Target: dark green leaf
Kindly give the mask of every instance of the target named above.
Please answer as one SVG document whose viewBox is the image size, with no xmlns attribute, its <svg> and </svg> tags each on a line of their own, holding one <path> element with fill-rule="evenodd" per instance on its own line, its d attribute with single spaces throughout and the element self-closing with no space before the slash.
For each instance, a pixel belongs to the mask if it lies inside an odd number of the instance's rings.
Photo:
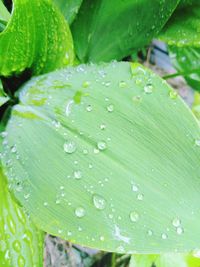
<svg viewBox="0 0 200 267">
<path fill-rule="evenodd" d="M 178 73 L 184 77 L 189 85 L 194 89 L 200 91 L 200 48 L 188 47 L 177 47 L 173 46 L 173 47 L 169 46 L 170 57 L 173 65 L 176 69 Z"/>
<path fill-rule="evenodd" d="M 150 42 L 153 36 L 159 32 L 170 16 L 175 8 L 179 0 L 165 1 L 155 0 L 152 4 L 152 1 L 146 0 L 136 1 L 138 0 L 128 0 L 124 1 L 118 0 L 84 0 L 79 11 L 79 13 L 72 25 L 72 31 L 75 44 L 76 52 L 80 61 L 85 62 L 92 61 L 90 62 L 109 61 L 114 59 L 119 60 L 131 54 Z"/>
<path fill-rule="evenodd" d="M 170 45 L 176 45 L 180 47 L 187 46 L 193 46 L 200 47 L 200 1 L 194 1 L 191 5 L 187 6 L 187 5 L 183 7 L 176 10 L 162 31 L 159 37 L 162 40 L 166 42 Z"/>
<path fill-rule="evenodd" d="M 80 7 L 81 4 L 83 0 L 54 0 L 54 1 L 58 6 L 63 14 L 67 20 L 69 24 L 71 24 L 76 16 Z"/>
<path fill-rule="evenodd" d="M 35 1 L 23 0 L 14 0 L 13 3 L 14 7 L 12 12 L 12 16 L 7 27 L 0 35 L 0 76 L 8 76 L 14 73 L 20 73 L 27 69 L 32 69 L 33 74 L 48 72 L 62 66 L 73 62 L 73 45 L 70 31 L 64 18 L 57 8 L 48 0 L 39 0 Z"/>
<path fill-rule="evenodd" d="M 53 235 L 57 235 L 76 243 L 105 250 L 127 253 L 157 253 L 173 251 L 187 251 L 199 246 L 199 231 L 200 211 L 199 207 L 200 191 L 200 128 L 192 113 L 167 83 L 153 73 L 139 65 L 126 63 L 112 63 L 108 65 L 90 66 L 81 65 L 76 68 L 69 68 L 33 79 L 24 86 L 19 94 L 20 104 L 15 106 L 6 130 L 8 134 L 4 140 L 4 154 L 3 161 L 11 189 L 17 198 L 31 214 L 37 226 Z"/>
</svg>

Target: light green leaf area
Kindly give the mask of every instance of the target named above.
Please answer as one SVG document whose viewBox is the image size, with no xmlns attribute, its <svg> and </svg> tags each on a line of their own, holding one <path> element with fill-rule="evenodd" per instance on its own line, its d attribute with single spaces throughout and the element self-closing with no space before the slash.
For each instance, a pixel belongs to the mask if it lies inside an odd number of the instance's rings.
<svg viewBox="0 0 200 267">
<path fill-rule="evenodd" d="M 200 3 L 199 1 L 195 1 L 192 5 L 186 5 L 181 8 L 176 9 L 176 10 L 162 31 L 159 36 L 159 38 L 170 45 L 176 45 L 180 47 L 187 46 L 193 46 L 200 47 Z"/>
<path fill-rule="evenodd" d="M 177 74 L 183 75 L 185 79 L 190 86 L 194 89 L 198 91 L 200 91 L 200 48 L 190 47 L 181 47 L 169 46 L 169 52 L 172 64 L 176 69 L 178 73 Z"/>
<path fill-rule="evenodd" d="M 31 267 L 29 266 L 42 267 L 43 265 L 43 233 L 37 229 L 34 225 L 30 220 L 28 216 L 23 209 L 14 201 L 9 192 L 6 183 L 5 179 L 6 179 L 1 170 L 0 171 L 0 259 L 1 267 Z"/>
<path fill-rule="evenodd" d="M 125 1 L 117 0 L 88 0 L 84 0 L 82 4 L 77 17 L 72 25 L 72 31 L 76 52 L 78 57 L 81 62 L 99 62 L 103 61 L 120 60 L 124 57 L 128 56 L 150 42 L 153 37 L 160 31 L 178 4 L 179 0 L 165 1 L 155 0 L 153 4 L 152 1 L 146 0 L 136 1 L 138 0 L 129 0 Z"/>
<path fill-rule="evenodd" d="M 24 86 L 19 94 L 20 104 L 14 106 L 6 131 L 3 162 L 10 186 L 17 198 L 29 212 L 37 226 L 50 233 L 79 244 L 104 250 L 126 253 L 156 253 L 174 251 L 186 251 L 199 247 L 199 227 L 200 211 L 198 203 L 200 196 L 200 143 L 200 128 L 192 113 L 167 83 L 153 73 L 137 64 L 121 63 L 113 63 L 106 65 L 81 65 L 75 68 L 69 68 L 33 79 Z"/>
<path fill-rule="evenodd" d="M 54 6 L 50 0 L 37 0 L 33 1 L 25 0 L 13 0 L 13 9 L 11 18 L 4 31 L 0 33 L 0 76 L 9 76 L 14 73 L 17 74 L 22 72 L 26 69 L 31 69 L 34 75 L 51 71 L 73 62 L 73 44 L 70 31 L 66 21 L 56 6 Z"/>
<path fill-rule="evenodd" d="M 81 4 L 83 0 L 54 0 L 54 1 L 58 6 L 68 22 L 70 24 L 72 23 L 77 14 Z"/>
<path fill-rule="evenodd" d="M 132 255 L 129 267 L 153 267 L 151 266 L 158 267 L 199 267 L 200 265 L 200 260 L 199 255 L 172 253 L 163 253 L 165 254 L 155 255 L 157 254 L 151 255 Z"/>
<path fill-rule="evenodd" d="M 0 107 L 9 100 L 9 98 L 5 93 L 3 89 L 2 83 L 0 79 Z"/>
<path fill-rule="evenodd" d="M 200 120 L 200 94 L 199 92 L 195 92 L 194 98 L 194 102 L 192 108 L 193 113 L 194 113 L 198 120 Z"/>
<path fill-rule="evenodd" d="M 0 1 L 0 20 L 7 21 L 10 19 L 10 14 L 6 8 L 1 0 Z"/>
</svg>

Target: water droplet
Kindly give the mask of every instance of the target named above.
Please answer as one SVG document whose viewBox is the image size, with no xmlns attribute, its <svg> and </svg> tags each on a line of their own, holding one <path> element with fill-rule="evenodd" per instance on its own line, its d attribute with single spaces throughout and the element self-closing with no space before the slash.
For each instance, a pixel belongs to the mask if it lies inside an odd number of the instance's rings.
<svg viewBox="0 0 200 267">
<path fill-rule="evenodd" d="M 107 106 L 108 113 L 109 112 L 113 112 L 114 110 L 114 106 L 111 104 Z"/>
<path fill-rule="evenodd" d="M 98 149 L 101 150 L 105 150 L 107 147 L 107 145 L 105 141 L 99 141 L 97 144 Z"/>
<path fill-rule="evenodd" d="M 192 250 L 194 251 L 192 252 L 194 257 L 199 258 L 200 258 L 200 249 L 194 249 L 196 250 Z"/>
<path fill-rule="evenodd" d="M 71 140 L 67 141 L 64 143 L 64 151 L 69 154 L 71 154 L 76 151 L 76 145 L 74 141 L 69 141 Z"/>
<path fill-rule="evenodd" d="M 75 215 L 80 218 L 84 217 L 86 212 L 85 213 L 85 209 L 83 207 L 79 207 L 75 209 Z"/>
<path fill-rule="evenodd" d="M 153 92 L 153 88 L 152 84 L 148 83 L 150 84 L 146 84 L 144 88 L 144 92 L 147 94 L 151 94 Z"/>
<path fill-rule="evenodd" d="M 147 233 L 150 237 L 151 236 L 153 235 L 153 231 L 152 230 L 148 230 Z"/>
<path fill-rule="evenodd" d="M 177 227 L 176 231 L 178 235 L 184 234 L 183 233 L 184 231 L 182 227 Z"/>
<path fill-rule="evenodd" d="M 176 99 L 178 95 L 178 94 L 175 90 L 171 89 L 169 92 L 169 95 L 171 99 Z"/>
<path fill-rule="evenodd" d="M 74 178 L 77 179 L 81 179 L 82 178 L 82 174 L 80 170 L 76 170 L 75 172 L 74 170 Z"/>
<path fill-rule="evenodd" d="M 105 240 L 104 236 L 100 236 L 100 241 L 104 241 Z"/>
<path fill-rule="evenodd" d="M 92 106 L 90 105 L 89 104 L 86 108 L 87 111 L 90 112 L 92 111 Z"/>
<path fill-rule="evenodd" d="M 47 204 L 49 203 L 45 202 L 43 204 L 45 207 L 49 205 Z"/>
<path fill-rule="evenodd" d="M 88 81 L 84 81 L 82 85 L 85 89 L 86 88 L 90 86 L 90 82 Z"/>
<path fill-rule="evenodd" d="M 127 87 L 127 83 L 124 81 L 120 81 L 119 83 L 119 87 L 122 88 L 123 88 Z"/>
<path fill-rule="evenodd" d="M 166 233 L 163 233 L 161 236 L 163 240 L 167 239 L 168 237 Z"/>
<path fill-rule="evenodd" d="M 15 240 L 13 243 L 13 247 L 16 252 L 20 252 L 21 248 L 21 245 L 19 241 Z"/>
<path fill-rule="evenodd" d="M 130 215 L 129 216 L 131 221 L 133 222 L 137 222 L 139 218 L 139 214 L 135 211 L 130 212 Z"/>
<path fill-rule="evenodd" d="M 143 201 L 144 195 L 142 194 L 138 194 L 137 197 L 137 199 L 141 201 L 142 199 Z"/>
<path fill-rule="evenodd" d="M 195 145 L 200 147 L 200 139 L 196 139 L 195 141 Z"/>
<path fill-rule="evenodd" d="M 174 218 L 172 222 L 173 226 L 176 227 L 180 226 L 181 222 L 179 218 Z"/>
<path fill-rule="evenodd" d="M 106 125 L 105 124 L 101 124 L 100 127 L 101 131 L 102 130 L 106 129 Z"/>
<path fill-rule="evenodd" d="M 15 144 L 14 146 L 11 147 L 11 153 L 16 153 L 17 152 L 17 148 Z"/>
<path fill-rule="evenodd" d="M 23 256 L 21 254 L 18 258 L 18 267 L 24 267 L 25 265 L 25 260 Z"/>
<path fill-rule="evenodd" d="M 132 190 L 133 192 L 137 192 L 139 190 L 137 185 L 133 184 L 132 186 Z"/>
<path fill-rule="evenodd" d="M 105 209 L 106 203 L 106 201 L 102 196 L 95 194 L 93 196 L 93 203 L 96 208 L 100 210 L 101 210 Z"/>
</svg>

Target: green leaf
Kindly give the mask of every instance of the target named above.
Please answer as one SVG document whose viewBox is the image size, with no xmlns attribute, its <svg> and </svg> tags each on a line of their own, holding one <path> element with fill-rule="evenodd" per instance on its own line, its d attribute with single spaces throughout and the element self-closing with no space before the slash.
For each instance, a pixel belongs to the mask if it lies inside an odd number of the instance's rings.
<svg viewBox="0 0 200 267">
<path fill-rule="evenodd" d="M 9 98 L 5 93 L 3 89 L 2 83 L 0 79 L 0 107 L 9 100 Z"/>
<path fill-rule="evenodd" d="M 183 48 L 173 46 L 169 46 L 169 49 L 171 61 L 173 65 L 176 69 L 178 73 L 177 74 L 184 76 L 184 77 L 189 85 L 194 89 L 200 91 L 200 48 L 188 47 L 181 47 Z"/>
<path fill-rule="evenodd" d="M 43 233 L 36 228 L 28 216 L 23 209 L 14 201 L 9 192 L 7 188 L 6 181 L 1 169 L 0 170 L 0 257 L 1 267 L 27 267 L 32 266 L 43 267 Z"/>
<path fill-rule="evenodd" d="M 13 6 L 12 16 L 5 30 L 0 35 L 0 76 L 9 76 L 14 73 L 17 74 L 22 72 L 26 69 L 32 69 L 33 74 L 45 73 L 73 62 L 73 46 L 71 34 L 67 23 L 62 15 L 56 7 L 48 0 L 39 0 L 35 1 L 23 0 L 13 0 Z"/>
<path fill-rule="evenodd" d="M 17 198 L 29 212 L 37 226 L 50 233 L 83 245 L 104 250 L 128 253 L 154 253 L 191 250 L 199 246 L 199 228 L 200 212 L 198 202 L 200 195 L 200 144 L 200 128 L 192 113 L 167 83 L 148 70 L 137 64 L 121 63 L 113 63 L 106 65 L 81 65 L 75 68 L 69 68 L 33 79 L 22 88 L 19 95 L 20 103 L 14 107 L 11 118 L 7 126 L 3 161 L 10 186 Z M 29 193 L 29 199 L 23 198 Z M 11 152 L 14 145 L 16 152 Z"/>
<path fill-rule="evenodd" d="M 6 21 L 7 22 L 10 18 L 10 14 L 4 5 L 1 0 L 0 1 L 0 20 Z"/>
<path fill-rule="evenodd" d="M 195 1 L 189 6 L 183 6 L 182 8 L 176 9 L 176 10 L 164 28 L 159 36 L 159 38 L 170 45 L 176 45 L 180 47 L 187 46 L 193 46 L 200 47 L 200 3 L 199 1 Z"/>
<path fill-rule="evenodd" d="M 71 24 L 75 18 L 77 14 L 81 4 L 83 0 L 54 0 L 54 1 L 58 6 L 65 17 L 69 24 Z"/>
<path fill-rule="evenodd" d="M 200 94 L 199 92 L 195 92 L 194 99 L 194 104 L 193 102 L 192 110 L 195 115 L 200 122 Z"/>
<path fill-rule="evenodd" d="M 150 42 L 153 36 L 157 34 L 166 22 L 174 10 L 179 1 L 180 0 L 165 1 L 156 0 L 152 5 L 152 1 L 146 0 L 136 1 L 138 0 L 128 0 L 124 1 L 118 0 L 84 0 L 79 11 L 79 13 L 72 25 L 72 31 L 77 55 L 81 62 L 90 62 L 109 61 L 115 59 L 120 60 L 124 57 L 128 56 Z"/>
<path fill-rule="evenodd" d="M 189 254 L 169 253 L 165 253 L 167 254 L 155 255 L 157 254 L 151 255 L 132 255 L 129 267 L 153 267 L 151 266 L 160 267 L 199 267 L 200 265 L 200 258 L 193 256 L 195 255 Z"/>
</svg>

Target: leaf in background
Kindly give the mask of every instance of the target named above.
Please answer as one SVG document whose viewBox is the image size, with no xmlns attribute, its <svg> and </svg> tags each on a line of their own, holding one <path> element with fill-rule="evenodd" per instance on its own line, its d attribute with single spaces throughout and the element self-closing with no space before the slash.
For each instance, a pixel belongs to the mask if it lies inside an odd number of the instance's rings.
<svg viewBox="0 0 200 267">
<path fill-rule="evenodd" d="M 146 0 L 139 1 L 135 0 L 129 0 L 125 1 L 117 0 L 84 0 L 79 11 L 79 13 L 72 25 L 72 32 L 77 55 L 81 62 L 92 62 L 109 61 L 114 59 L 119 60 L 131 54 L 150 42 L 153 36 L 157 34 L 171 15 L 179 1 L 180 0 L 164 1 L 157 0 L 152 3 L 152 1 Z"/>
<path fill-rule="evenodd" d="M 155 255 L 157 254 L 151 255 L 132 255 L 129 267 L 150 267 L 154 266 L 155 267 L 199 267 L 200 265 L 200 258 L 193 256 L 195 255 L 189 254 L 169 253 L 163 253 L 165 254 Z"/>
<path fill-rule="evenodd" d="M 10 18 L 10 14 L 6 8 L 1 0 L 0 1 L 0 20 L 5 21 L 7 22 Z"/>
<path fill-rule="evenodd" d="M 9 76 L 14 73 L 17 74 L 22 72 L 26 69 L 32 69 L 33 74 L 45 73 L 73 62 L 73 46 L 71 34 L 67 23 L 62 15 L 56 7 L 48 0 L 39 0 L 35 1 L 23 0 L 13 0 L 14 5 L 11 18 L 6 29 L 0 34 L 0 76 Z"/>
<path fill-rule="evenodd" d="M 191 5 L 187 6 L 187 5 L 177 9 L 176 10 L 162 31 L 159 36 L 159 38 L 170 45 L 176 45 L 180 47 L 187 46 L 193 46 L 200 47 L 200 1 L 194 1 Z"/>
<path fill-rule="evenodd" d="M 60 9 L 63 14 L 70 25 L 72 23 L 77 14 L 81 4 L 83 0 L 54 0 L 54 1 Z"/>
<path fill-rule="evenodd" d="M 5 93 L 3 89 L 2 83 L 0 79 L 0 107 L 9 100 L 9 98 Z"/>
<path fill-rule="evenodd" d="M 8 191 L 5 178 L 0 168 L 0 259 L 1 267 L 43 267 L 43 233 L 38 230 L 33 224 L 28 216 L 24 211 L 12 198 Z"/>
<path fill-rule="evenodd" d="M 176 69 L 179 74 L 183 76 L 189 85 L 194 89 L 200 91 L 200 48 L 188 47 L 181 47 L 169 46 L 169 50 L 171 61 L 173 65 Z"/>
<path fill-rule="evenodd" d="M 4 141 L 4 154 L 3 161 L 10 186 L 17 198 L 29 212 L 38 227 L 50 233 L 79 244 L 104 250 L 126 253 L 154 253 L 191 250 L 199 246 L 199 231 L 200 211 L 198 203 L 200 196 L 200 128 L 192 113 L 166 82 L 148 70 L 137 64 L 121 63 L 112 63 L 107 65 L 91 66 L 80 65 L 76 68 L 69 68 L 33 79 L 24 86 L 19 94 L 20 104 L 14 106 L 11 118 L 6 129 L 8 134 Z"/>
<path fill-rule="evenodd" d="M 192 110 L 195 115 L 200 122 L 200 94 L 199 92 L 195 92 L 194 99 L 194 104 L 193 102 Z"/>
</svg>

